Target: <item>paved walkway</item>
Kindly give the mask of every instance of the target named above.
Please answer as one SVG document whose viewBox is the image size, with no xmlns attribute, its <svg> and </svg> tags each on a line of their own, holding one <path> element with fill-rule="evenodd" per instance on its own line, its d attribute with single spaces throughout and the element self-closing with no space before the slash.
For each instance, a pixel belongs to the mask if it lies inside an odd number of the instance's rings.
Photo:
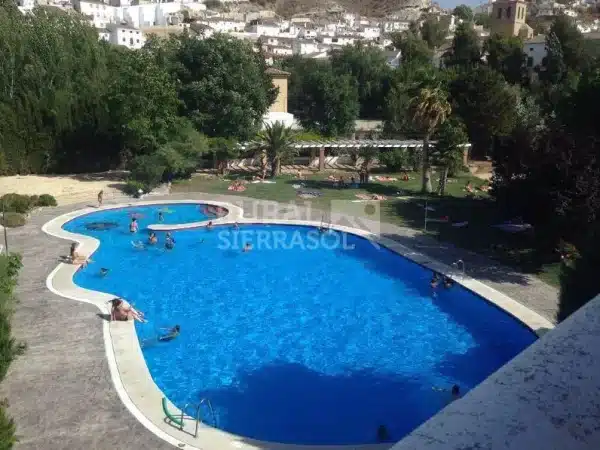
<svg viewBox="0 0 600 450">
<path fill-rule="evenodd" d="M 102 337 L 102 321 L 95 307 L 56 296 L 46 289 L 45 282 L 48 275 L 56 266 L 60 256 L 67 254 L 68 242 L 45 235 L 40 229 L 43 224 L 58 215 L 86 206 L 86 203 L 36 211 L 26 226 L 9 230 L 9 250 L 22 253 L 24 265 L 17 290 L 19 300 L 13 322 L 14 333 L 17 339 L 25 341 L 28 346 L 27 352 L 12 364 L 6 380 L 0 387 L 0 396 L 9 398 L 9 411 L 16 422 L 20 443 L 16 446 L 17 450 L 34 449 L 87 449 L 139 449 L 148 450 L 173 448 L 145 429 L 122 404 L 112 385 Z M 483 258 L 452 247 L 440 248 L 439 242 L 418 235 L 417 231 L 383 224 L 382 233 L 408 246 L 449 263 L 461 257 L 466 263 L 468 273 L 528 306 L 548 318 L 553 319 L 557 303 L 557 291 L 538 280 L 491 263 Z M 242 197 L 195 194 L 179 194 L 155 199 L 210 199 L 231 202 L 244 207 L 246 216 L 261 216 L 271 209 L 283 214 L 309 214 L 307 210 L 291 211 L 271 202 L 257 201 Z M 313 210 L 310 215 L 313 220 L 320 220 L 322 213 Z M 330 219 L 334 222 L 342 218 L 335 216 Z"/>
</svg>

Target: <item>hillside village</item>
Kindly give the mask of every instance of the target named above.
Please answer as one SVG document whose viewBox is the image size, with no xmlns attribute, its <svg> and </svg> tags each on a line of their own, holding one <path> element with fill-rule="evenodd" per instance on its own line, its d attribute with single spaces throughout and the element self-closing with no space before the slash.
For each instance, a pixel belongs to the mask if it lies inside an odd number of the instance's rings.
<svg viewBox="0 0 600 450">
<path fill-rule="evenodd" d="M 272 64 L 278 59 L 298 55 L 308 58 L 323 59 L 333 50 L 359 42 L 385 49 L 389 64 L 395 67 L 400 64 L 400 54 L 392 46 L 392 35 L 409 29 L 410 24 L 432 17 L 447 24 L 447 44 L 451 42 L 455 28 L 462 20 L 450 10 L 444 10 L 430 0 L 408 0 L 402 7 L 383 18 L 360 16 L 338 6 L 316 9 L 284 18 L 273 9 L 268 9 L 247 1 L 207 0 L 200 2 L 185 0 L 169 2 L 153 2 L 131 0 L 19 0 L 19 8 L 24 12 L 30 11 L 37 5 L 45 5 L 78 12 L 85 16 L 98 31 L 101 40 L 135 49 L 141 48 L 152 33 L 161 36 L 186 31 L 205 39 L 216 33 L 224 33 L 253 42 L 264 54 L 268 64 Z M 539 66 L 545 54 L 545 37 L 529 25 L 546 23 L 558 14 L 574 18 L 578 28 L 587 38 L 596 39 L 600 21 L 596 3 L 592 0 L 575 0 L 565 3 L 544 0 L 536 4 L 519 1 L 492 0 L 473 9 L 476 19 L 473 26 L 482 39 L 493 33 L 521 36 L 524 40 L 524 50 L 529 68 Z M 438 49 L 437 62 L 445 48 Z"/>
</svg>

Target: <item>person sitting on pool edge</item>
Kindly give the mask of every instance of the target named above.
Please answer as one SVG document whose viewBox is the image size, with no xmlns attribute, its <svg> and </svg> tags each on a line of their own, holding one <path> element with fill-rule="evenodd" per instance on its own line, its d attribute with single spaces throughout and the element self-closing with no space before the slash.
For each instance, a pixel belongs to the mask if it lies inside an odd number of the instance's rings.
<svg viewBox="0 0 600 450">
<path fill-rule="evenodd" d="M 148 241 L 150 245 L 154 245 L 157 244 L 158 240 L 158 239 L 155 233 L 151 231 L 148 240 Z"/>
<path fill-rule="evenodd" d="M 119 298 L 115 298 L 110 301 L 111 305 L 111 320 L 120 321 L 126 321 L 130 319 L 133 319 L 143 323 L 147 322 L 144 318 L 143 313 L 137 311 L 133 307 L 123 300 Z"/>
<path fill-rule="evenodd" d="M 171 328 L 161 328 L 166 331 L 167 329 L 168 333 L 160 336 L 158 338 L 159 341 L 169 341 L 177 337 L 180 333 L 180 325 L 175 325 L 175 327 Z"/>
<path fill-rule="evenodd" d="M 83 268 L 84 267 L 91 261 L 90 259 L 80 254 L 76 251 L 77 245 L 76 243 L 72 243 L 70 248 L 69 259 L 72 264 L 81 264 Z"/>
</svg>

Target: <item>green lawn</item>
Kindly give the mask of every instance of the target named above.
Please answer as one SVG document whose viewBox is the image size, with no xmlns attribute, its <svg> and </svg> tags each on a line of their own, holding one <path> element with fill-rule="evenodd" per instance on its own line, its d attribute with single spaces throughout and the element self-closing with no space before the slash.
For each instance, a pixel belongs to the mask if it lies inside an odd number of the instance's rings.
<svg viewBox="0 0 600 450">
<path fill-rule="evenodd" d="M 381 217 L 383 221 L 422 230 L 432 236 L 487 256 L 528 273 L 535 274 L 549 284 L 558 285 L 559 263 L 539 260 L 534 250 L 534 236 L 530 234 L 509 234 L 491 226 L 510 218 L 500 216 L 492 200 L 485 194 L 480 193 L 476 198 L 467 197 L 463 187 L 470 181 L 474 187 L 481 186 L 485 182 L 466 173 L 451 180 L 446 189 L 446 196 L 441 198 L 435 195 L 421 195 L 419 175 L 412 172 L 410 181 L 382 182 L 372 182 L 360 188 L 336 188 L 327 178 L 332 172 L 312 173 L 302 182 L 307 190 L 319 191 L 322 195 L 315 199 L 307 200 L 299 198 L 293 185 L 301 183 L 289 174 L 275 178 L 276 184 L 246 184 L 247 190 L 240 193 L 227 190 L 233 179 L 244 176 L 229 175 L 225 181 L 213 176 L 199 176 L 173 185 L 173 192 L 200 192 L 237 195 L 286 203 L 308 204 L 327 213 L 331 208 L 331 200 L 356 200 L 356 194 L 379 194 L 387 196 L 388 200 L 381 202 Z M 451 222 L 470 222 L 466 228 L 455 228 L 448 224 L 428 223 L 427 231 L 424 230 L 424 212 L 423 205 L 425 201 L 436 210 L 428 213 L 430 218 L 449 217 Z M 354 174 L 337 172 L 347 180 Z M 437 186 L 437 177 L 433 176 L 434 191 Z M 399 174 L 378 174 L 399 178 Z"/>
</svg>

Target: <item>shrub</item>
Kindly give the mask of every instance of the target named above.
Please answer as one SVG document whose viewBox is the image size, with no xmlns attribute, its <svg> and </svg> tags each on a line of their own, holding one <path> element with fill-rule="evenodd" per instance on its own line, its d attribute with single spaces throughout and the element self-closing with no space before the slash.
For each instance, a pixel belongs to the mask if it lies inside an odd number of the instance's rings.
<svg viewBox="0 0 600 450">
<path fill-rule="evenodd" d="M 17 254 L 11 254 L 7 256 L 0 254 L 0 381 L 3 380 L 11 362 L 25 350 L 25 345 L 16 342 L 11 336 L 11 332 L 10 319 L 14 300 L 13 295 L 13 291 L 17 283 L 17 278 L 18 272 L 22 266 L 21 256 Z M 14 422 L 7 414 L 5 410 L 7 406 L 5 402 L 0 402 L 0 450 L 10 450 L 17 441 L 15 434 L 15 426 Z"/>
<path fill-rule="evenodd" d="M 55 198 L 51 195 L 47 194 L 42 194 L 37 200 L 36 205 L 42 207 L 46 207 L 50 206 L 54 207 L 57 206 L 57 202 Z"/>
<path fill-rule="evenodd" d="M 161 183 L 166 167 L 163 161 L 163 157 L 157 154 L 153 155 L 142 155 L 135 158 L 131 164 L 131 180 L 136 181 L 144 185 L 143 191 L 150 191 Z"/>
<path fill-rule="evenodd" d="M 15 435 L 16 428 L 14 422 L 7 414 L 5 410 L 6 406 L 7 406 L 5 402 L 0 403 L 0 450 L 10 450 L 17 443 L 17 439 Z"/>
<path fill-rule="evenodd" d="M 140 196 L 139 192 L 140 190 L 144 192 L 146 192 L 144 184 L 138 181 L 133 180 L 129 180 L 125 185 L 123 188 L 123 192 L 126 194 L 137 198 L 138 197 Z"/>
<path fill-rule="evenodd" d="M 34 205 L 31 202 L 32 200 L 30 196 L 13 193 L 3 195 L 0 199 L 0 203 L 4 205 L 3 206 L 5 211 L 16 212 L 16 213 L 27 214 Z"/>
<path fill-rule="evenodd" d="M 12 228 L 19 227 L 25 225 L 26 221 L 26 215 L 14 212 L 7 212 L 2 215 L 0 213 L 0 224 L 8 228 Z"/>
<path fill-rule="evenodd" d="M 388 151 L 381 151 L 378 158 L 380 163 L 384 164 L 389 171 L 394 172 L 398 171 L 405 168 L 409 165 L 409 160 L 408 155 L 406 150 L 401 148 L 394 148 Z"/>
</svg>

